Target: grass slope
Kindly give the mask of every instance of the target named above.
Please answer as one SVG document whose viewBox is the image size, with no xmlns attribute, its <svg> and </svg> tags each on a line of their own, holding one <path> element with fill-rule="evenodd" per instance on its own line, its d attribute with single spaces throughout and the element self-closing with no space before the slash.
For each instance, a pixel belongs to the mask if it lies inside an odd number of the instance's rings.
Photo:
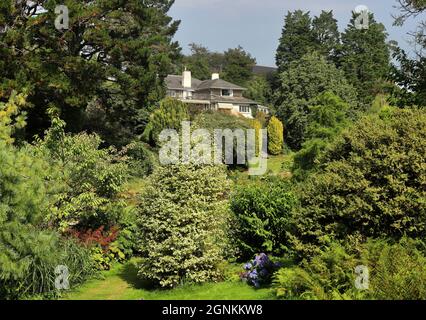
<svg viewBox="0 0 426 320">
<path fill-rule="evenodd" d="M 63 299 L 68 300 L 173 300 L 263 300 L 274 299 L 269 289 L 255 289 L 240 281 L 216 283 L 211 283 L 200 285 L 187 285 L 171 290 L 151 290 L 144 288 L 144 284 L 137 278 L 137 269 L 134 261 L 123 265 L 116 264 L 111 270 L 102 273 L 102 279 L 95 279 L 90 281 L 78 288 L 64 295 Z"/>
</svg>

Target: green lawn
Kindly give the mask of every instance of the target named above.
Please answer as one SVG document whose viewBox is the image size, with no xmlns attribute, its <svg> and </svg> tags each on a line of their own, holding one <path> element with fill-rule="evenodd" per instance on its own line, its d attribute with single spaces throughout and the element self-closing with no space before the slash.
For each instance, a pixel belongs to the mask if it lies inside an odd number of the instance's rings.
<svg viewBox="0 0 426 320">
<path fill-rule="evenodd" d="M 270 289 L 261 289 L 257 290 L 240 281 L 215 283 L 210 283 L 202 285 L 188 285 L 171 290 L 151 290 L 144 288 L 144 284 L 137 278 L 137 270 L 133 261 L 123 265 L 116 264 L 111 270 L 102 273 L 102 279 L 95 279 L 90 281 L 78 288 L 64 295 L 63 299 L 68 300 L 173 300 L 261 300 L 274 299 Z"/>
<path fill-rule="evenodd" d="M 291 172 L 291 168 L 293 161 L 293 156 L 294 156 L 291 152 L 290 154 L 273 156 L 269 156 L 268 159 L 268 169 L 271 174 L 276 175 L 283 175 L 281 176 L 291 175 L 290 170 Z"/>
</svg>

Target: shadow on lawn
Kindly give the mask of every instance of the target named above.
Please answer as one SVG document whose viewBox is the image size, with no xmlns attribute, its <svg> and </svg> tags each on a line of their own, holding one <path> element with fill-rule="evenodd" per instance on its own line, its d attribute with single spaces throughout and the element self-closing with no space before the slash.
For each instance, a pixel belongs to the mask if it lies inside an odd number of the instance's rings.
<svg viewBox="0 0 426 320">
<path fill-rule="evenodd" d="M 129 284 L 129 285 L 135 289 L 140 289 L 151 290 L 155 289 L 153 285 L 153 284 L 148 281 L 139 278 L 138 275 L 138 267 L 136 262 L 132 261 L 127 263 L 126 263 L 120 271 L 118 275 L 121 278 Z"/>
</svg>

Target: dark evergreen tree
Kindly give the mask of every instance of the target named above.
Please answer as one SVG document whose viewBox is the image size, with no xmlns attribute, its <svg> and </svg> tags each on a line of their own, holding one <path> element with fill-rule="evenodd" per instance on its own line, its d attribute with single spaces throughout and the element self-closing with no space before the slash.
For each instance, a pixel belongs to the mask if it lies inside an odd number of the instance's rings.
<svg viewBox="0 0 426 320">
<path fill-rule="evenodd" d="M 210 79 L 212 72 L 210 62 L 210 57 L 212 53 L 205 47 L 198 44 L 192 43 L 189 45 L 191 53 L 189 56 L 184 57 L 183 61 L 182 72 L 185 67 L 192 72 L 192 76 L 201 80 L 205 80 Z"/>
<path fill-rule="evenodd" d="M 256 60 L 240 46 L 236 48 L 227 50 L 224 54 L 224 58 L 223 79 L 236 84 L 244 86 L 248 80 L 252 77 L 252 72 L 253 68 L 256 64 Z"/>
<path fill-rule="evenodd" d="M 312 22 L 312 30 L 315 37 L 316 42 L 317 46 L 317 51 L 326 56 L 330 60 L 334 61 L 340 44 L 340 34 L 338 30 L 337 20 L 333 17 L 333 11 L 322 11 L 320 15 L 315 17 Z"/>
<path fill-rule="evenodd" d="M 342 50 L 339 65 L 344 71 L 347 78 L 352 85 L 354 85 L 358 92 L 360 101 L 367 106 L 373 101 L 375 96 L 382 91 L 383 85 L 389 75 L 390 67 L 390 50 L 386 40 L 387 34 L 383 24 L 376 22 L 373 14 L 369 12 L 369 19 L 368 28 L 363 29 L 357 28 L 356 23 L 358 15 L 353 11 L 352 18 L 346 30 L 342 35 Z"/>
<path fill-rule="evenodd" d="M 55 107 L 60 110 L 61 116 L 67 123 L 70 130 L 77 131 L 82 128 L 86 106 L 96 95 L 107 110 L 113 107 L 117 109 L 112 115 L 119 114 L 119 119 L 108 119 L 118 123 L 120 127 L 126 128 L 133 134 L 141 133 L 150 113 L 145 110 L 165 95 L 163 80 L 170 70 L 172 60 L 177 54 L 179 50 L 177 43 L 171 42 L 180 22 L 172 20 L 167 14 L 174 0 L 152 0 L 148 1 L 130 0 L 101 0 L 87 1 L 69 0 L 65 3 L 69 10 L 69 29 L 57 30 L 54 23 L 58 16 L 55 12 L 56 5 L 63 4 L 58 1 L 45 0 L 31 1 L 27 0 L 19 1 L 7 0 L 0 4 L 0 66 L 2 70 L 0 77 L 0 99 L 7 98 L 12 89 L 21 92 L 25 88 L 29 90 L 28 101 L 33 107 L 29 113 L 28 122 L 28 136 L 42 132 L 49 124 L 49 119 L 46 113 L 47 107 Z M 113 104 L 118 98 L 122 103 L 117 106 Z"/>
<path fill-rule="evenodd" d="M 315 37 L 311 27 L 312 21 L 308 12 L 304 12 L 299 10 L 293 12 L 289 12 L 285 18 L 284 26 L 282 31 L 282 35 L 279 41 L 279 44 L 276 55 L 276 63 L 280 72 L 285 71 L 286 69 L 292 61 L 299 60 L 304 55 L 315 49 Z"/>
</svg>

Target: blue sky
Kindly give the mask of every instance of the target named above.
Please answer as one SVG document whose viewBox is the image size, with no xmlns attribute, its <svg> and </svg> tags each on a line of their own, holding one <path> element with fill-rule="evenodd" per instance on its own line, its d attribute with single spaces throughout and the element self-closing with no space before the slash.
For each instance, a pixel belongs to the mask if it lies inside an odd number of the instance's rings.
<svg viewBox="0 0 426 320">
<path fill-rule="evenodd" d="M 344 30 L 350 19 L 352 10 L 359 5 L 366 5 L 375 15 L 377 20 L 384 24 L 389 34 L 389 40 L 396 40 L 405 50 L 410 50 L 411 46 L 408 42 L 411 38 L 406 34 L 416 29 L 416 21 L 410 21 L 402 27 L 392 27 L 393 20 L 392 15 L 398 13 L 396 0 L 270 0 L 176 0 L 169 14 L 175 19 L 182 20 L 180 28 L 175 37 L 187 54 L 188 43 L 194 42 L 202 44 L 213 51 L 222 51 L 240 45 L 254 56 L 260 65 L 275 66 L 275 53 L 281 33 L 284 21 L 284 17 L 288 10 L 302 9 L 308 11 L 313 15 L 317 15 L 323 10 L 333 10 L 336 18 L 339 22 L 340 31 Z"/>
</svg>

